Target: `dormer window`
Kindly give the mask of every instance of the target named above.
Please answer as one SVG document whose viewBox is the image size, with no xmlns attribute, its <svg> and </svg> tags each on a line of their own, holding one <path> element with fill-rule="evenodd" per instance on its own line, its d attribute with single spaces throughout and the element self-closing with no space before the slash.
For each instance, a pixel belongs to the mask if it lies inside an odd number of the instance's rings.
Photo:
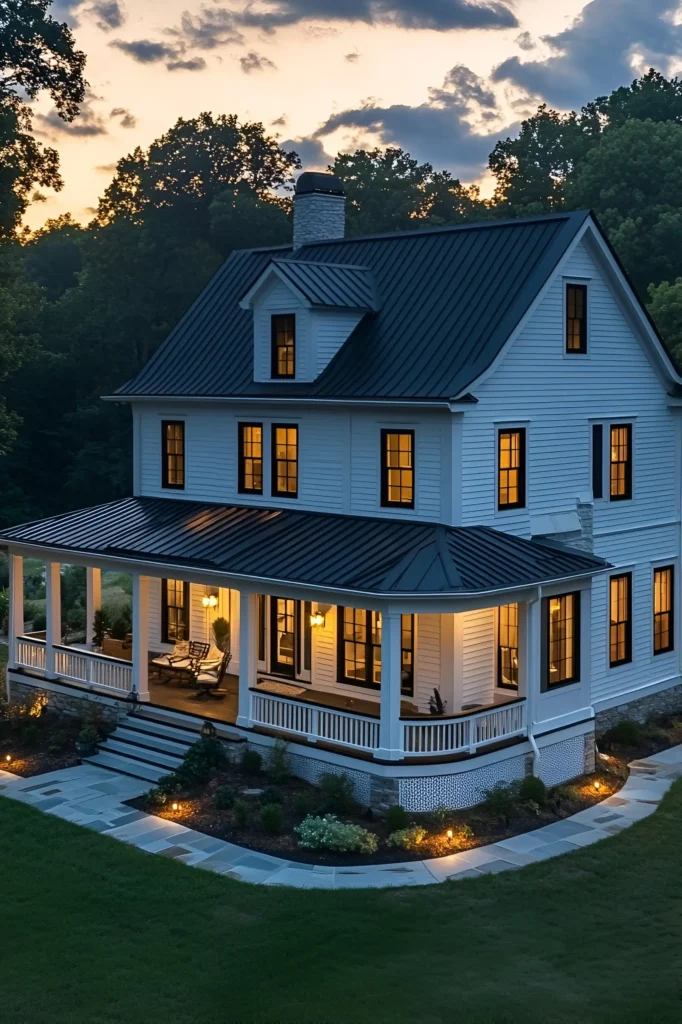
<svg viewBox="0 0 682 1024">
<path fill-rule="evenodd" d="M 271 377 L 275 379 L 295 378 L 295 326 L 296 318 L 294 314 L 276 314 L 271 316 Z"/>
</svg>

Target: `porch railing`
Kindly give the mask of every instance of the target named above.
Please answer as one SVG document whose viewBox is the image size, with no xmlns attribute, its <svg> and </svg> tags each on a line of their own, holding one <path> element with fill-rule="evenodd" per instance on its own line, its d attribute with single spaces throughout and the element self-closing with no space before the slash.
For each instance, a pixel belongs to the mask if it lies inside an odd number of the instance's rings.
<svg viewBox="0 0 682 1024">
<path fill-rule="evenodd" d="M 510 705 L 447 719 L 423 720 L 402 720 L 403 748 L 406 755 L 447 754 L 462 752 L 473 753 L 481 747 L 526 734 L 526 705 L 524 700 Z"/>
<path fill-rule="evenodd" d="M 251 720 L 254 725 L 260 725 L 301 736 L 312 742 L 320 740 L 371 752 L 379 748 L 379 720 L 367 716 L 335 710 L 259 692 L 251 691 Z"/>
<path fill-rule="evenodd" d="M 17 638 L 15 650 L 17 663 L 23 667 L 31 669 L 44 670 L 46 661 L 45 640 L 26 636 Z"/>
<path fill-rule="evenodd" d="M 132 664 L 88 651 L 62 645 L 54 645 L 55 663 L 55 674 L 57 678 L 104 689 L 127 693 L 132 689 Z M 16 639 L 16 658 L 17 664 L 28 669 L 44 672 L 46 668 L 46 643 L 44 639 L 28 636 L 21 636 Z"/>
</svg>

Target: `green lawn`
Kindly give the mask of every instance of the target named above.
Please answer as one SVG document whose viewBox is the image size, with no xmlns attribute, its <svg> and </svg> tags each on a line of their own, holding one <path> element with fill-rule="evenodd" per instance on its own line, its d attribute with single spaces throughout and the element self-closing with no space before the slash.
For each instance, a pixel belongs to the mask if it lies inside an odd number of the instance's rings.
<svg viewBox="0 0 682 1024">
<path fill-rule="evenodd" d="M 425 888 L 331 893 L 248 886 L 141 852 L 0 797 L 0 935 L 0 1016 L 4 1024 L 119 1024 L 242 1024 L 248 1022 L 439 1024 L 443 1022 L 677 1022 L 682 1016 L 682 981 L 679 968 L 682 945 L 682 781 L 650 819 L 597 846 L 517 872 Z"/>
</svg>

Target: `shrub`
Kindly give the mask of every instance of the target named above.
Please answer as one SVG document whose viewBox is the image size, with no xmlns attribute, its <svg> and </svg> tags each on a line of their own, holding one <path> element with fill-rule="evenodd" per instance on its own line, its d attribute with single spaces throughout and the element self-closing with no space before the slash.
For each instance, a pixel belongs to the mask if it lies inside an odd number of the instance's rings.
<svg viewBox="0 0 682 1024">
<path fill-rule="evenodd" d="M 249 817 L 249 806 L 245 801 L 240 800 L 235 802 L 233 810 L 233 821 L 236 827 L 244 828 L 247 825 Z"/>
<path fill-rule="evenodd" d="M 484 791 L 484 797 L 483 806 L 491 813 L 508 823 L 517 805 L 519 798 L 519 783 L 513 782 L 509 784 L 499 781 L 491 788 Z"/>
<path fill-rule="evenodd" d="M 309 816 L 298 826 L 294 830 L 299 838 L 299 845 L 304 848 L 315 849 L 324 849 L 341 852 L 359 852 L 371 854 L 376 852 L 378 845 L 377 837 L 372 833 L 356 825 L 341 823 L 334 814 L 328 814 L 320 817 Z"/>
<path fill-rule="evenodd" d="M 295 814 L 301 817 L 304 817 L 311 814 L 315 808 L 316 802 L 312 794 L 306 791 L 304 792 L 297 793 L 294 798 L 294 808 Z"/>
<path fill-rule="evenodd" d="M 321 803 L 323 811 L 335 814 L 348 813 L 354 810 L 357 806 L 354 794 L 353 784 L 347 776 L 334 773 L 324 773 L 319 780 L 319 786 L 321 793 Z"/>
<path fill-rule="evenodd" d="M 259 798 L 261 805 L 270 804 L 281 804 L 283 801 L 283 794 L 279 788 L 272 786 L 267 786 L 262 792 Z"/>
<path fill-rule="evenodd" d="M 152 805 L 157 806 L 164 806 L 168 799 L 168 795 L 166 791 L 159 786 L 151 789 L 144 795 L 146 800 Z"/>
<path fill-rule="evenodd" d="M 605 733 L 603 738 L 609 746 L 613 745 L 627 747 L 636 747 L 640 745 L 642 741 L 642 729 L 639 723 L 633 720 L 626 719 L 619 722 Z"/>
<path fill-rule="evenodd" d="M 217 738 L 203 737 L 187 749 L 181 764 L 173 774 L 179 786 L 188 786 L 207 781 L 226 760 L 226 756 L 223 746 Z"/>
<path fill-rule="evenodd" d="M 77 737 L 77 742 L 87 747 L 96 746 L 100 740 L 100 736 L 95 727 L 91 723 L 86 722 Z"/>
<path fill-rule="evenodd" d="M 529 775 L 524 777 L 520 784 L 519 791 L 519 799 L 525 802 L 533 802 L 540 807 L 546 803 L 547 799 L 547 793 L 545 785 L 543 781 L 534 775 Z"/>
<path fill-rule="evenodd" d="M 172 773 L 160 778 L 157 783 L 157 790 L 167 796 L 175 794 L 181 788 L 181 784 L 176 774 Z"/>
<path fill-rule="evenodd" d="M 418 825 L 394 831 L 389 836 L 387 840 L 387 846 L 394 847 L 409 851 L 416 849 L 427 836 L 427 830 L 422 826 Z"/>
<path fill-rule="evenodd" d="M 110 635 L 112 639 L 121 640 L 125 640 L 128 634 L 131 632 L 132 626 L 131 612 L 129 607 L 124 607 L 119 615 L 114 618 L 111 624 L 110 631 Z"/>
<path fill-rule="evenodd" d="M 441 828 L 445 826 L 447 822 L 452 816 L 452 811 L 449 809 L 441 805 L 423 815 L 423 819 L 435 826 Z"/>
<path fill-rule="evenodd" d="M 92 726 L 101 738 L 105 738 L 113 732 L 116 727 L 115 723 L 112 723 L 105 715 L 101 707 L 96 704 L 91 704 L 84 715 L 83 718 L 84 723 Z"/>
<path fill-rule="evenodd" d="M 261 807 L 260 816 L 260 823 L 264 832 L 271 835 L 277 835 L 282 831 L 284 814 L 281 804 L 277 803 L 266 803 Z"/>
<path fill-rule="evenodd" d="M 392 805 L 387 809 L 385 819 L 388 832 L 392 834 L 399 831 L 403 831 L 407 830 L 409 823 L 409 818 L 407 813 L 402 805 Z"/>
<path fill-rule="evenodd" d="M 290 776 L 290 765 L 286 742 L 278 739 L 271 749 L 268 761 L 268 773 L 275 782 L 281 783 L 287 780 Z"/>
<path fill-rule="evenodd" d="M 241 767 L 245 774 L 250 775 L 256 775 L 260 774 L 262 767 L 262 759 L 260 754 L 256 751 L 247 748 L 242 752 L 241 759 Z"/>
<path fill-rule="evenodd" d="M 225 810 L 232 808 L 235 802 L 235 794 L 232 788 L 227 785 L 222 785 L 215 790 L 214 797 L 214 804 L 217 809 Z"/>
</svg>

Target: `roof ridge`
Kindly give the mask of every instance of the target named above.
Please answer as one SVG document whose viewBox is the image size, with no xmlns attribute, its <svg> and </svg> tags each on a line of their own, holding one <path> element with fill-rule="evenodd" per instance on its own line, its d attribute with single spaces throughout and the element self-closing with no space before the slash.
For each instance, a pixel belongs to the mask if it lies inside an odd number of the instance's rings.
<svg viewBox="0 0 682 1024">
<path fill-rule="evenodd" d="M 297 266 L 312 266 L 316 268 L 323 267 L 327 267 L 341 269 L 359 270 L 371 272 L 371 268 L 361 264 L 354 264 L 332 263 L 324 261 L 302 260 L 292 258 L 290 259 L 274 259 L 270 262 L 278 264 L 291 264 Z"/>
</svg>

